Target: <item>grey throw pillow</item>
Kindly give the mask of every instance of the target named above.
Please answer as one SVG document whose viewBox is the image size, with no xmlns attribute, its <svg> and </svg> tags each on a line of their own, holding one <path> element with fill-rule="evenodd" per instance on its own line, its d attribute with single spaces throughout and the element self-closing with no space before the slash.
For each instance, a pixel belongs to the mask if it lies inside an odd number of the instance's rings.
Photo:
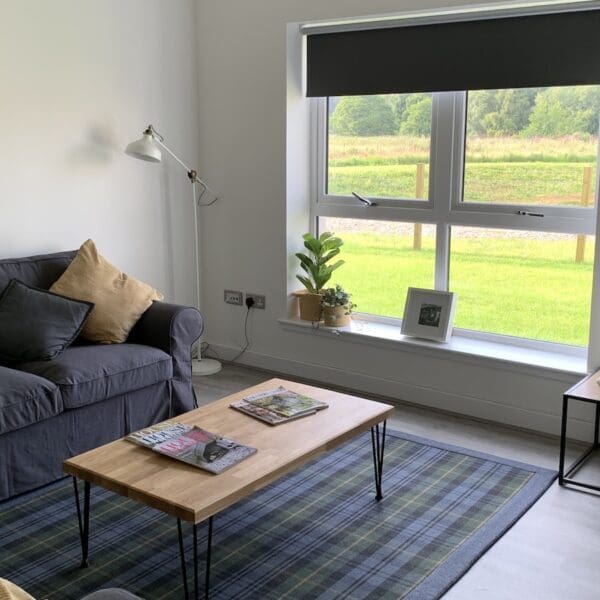
<svg viewBox="0 0 600 600">
<path fill-rule="evenodd" d="M 88 302 L 68 298 L 37 288 L 29 286 L 13 278 L 0 297 L 0 359 L 9 362 L 16 362 L 36 360 L 49 360 L 57 356 L 72 343 L 79 334 L 94 305 Z"/>
</svg>

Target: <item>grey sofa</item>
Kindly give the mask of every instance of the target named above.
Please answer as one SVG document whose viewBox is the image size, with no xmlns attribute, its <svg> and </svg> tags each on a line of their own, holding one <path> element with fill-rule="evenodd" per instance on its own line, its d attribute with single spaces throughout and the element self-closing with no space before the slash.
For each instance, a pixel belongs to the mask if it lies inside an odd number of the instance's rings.
<svg viewBox="0 0 600 600">
<path fill-rule="evenodd" d="M 53 360 L 14 364 L 0 363 L 0 500 L 33 489 L 62 477 L 62 462 L 67 458 L 123 436 L 128 433 L 194 408 L 195 398 L 191 380 L 191 346 L 202 334 L 203 324 L 201 315 L 196 309 L 156 301 L 142 316 L 124 344 L 99 345 L 76 342 Z M 46 289 L 61 275 L 77 253 L 72 251 L 24 258 L 0 260 L 0 294 L 5 288 L 14 277 L 27 284 Z"/>
</svg>

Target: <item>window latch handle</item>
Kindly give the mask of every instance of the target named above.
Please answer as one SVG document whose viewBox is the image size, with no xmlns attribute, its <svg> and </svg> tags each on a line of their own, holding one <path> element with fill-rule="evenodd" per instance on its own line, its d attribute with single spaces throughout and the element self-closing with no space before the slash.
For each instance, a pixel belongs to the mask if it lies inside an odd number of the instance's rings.
<svg viewBox="0 0 600 600">
<path fill-rule="evenodd" d="M 352 192 L 352 195 L 367 206 L 372 207 L 370 206 L 375 206 L 378 204 L 360 195 L 355 192 Z"/>
<path fill-rule="evenodd" d="M 544 217 L 544 214 L 542 213 L 527 212 L 527 211 L 518 210 L 517 209 L 516 214 L 524 216 L 540 217 Z"/>
</svg>

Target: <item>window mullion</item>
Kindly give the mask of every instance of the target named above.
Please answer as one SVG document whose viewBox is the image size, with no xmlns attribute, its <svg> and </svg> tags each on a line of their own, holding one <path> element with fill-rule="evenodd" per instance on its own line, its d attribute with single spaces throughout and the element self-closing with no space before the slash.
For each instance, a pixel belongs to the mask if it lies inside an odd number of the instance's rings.
<svg viewBox="0 0 600 600">
<path fill-rule="evenodd" d="M 326 160 L 325 151 L 327 142 L 326 125 L 323 123 L 327 108 L 327 100 L 323 98 L 311 100 L 311 110 L 310 114 L 312 135 L 309 141 L 310 145 L 310 155 L 311 171 L 310 192 L 311 196 L 310 207 L 310 229 L 313 234 L 318 234 L 318 209 L 320 200 L 325 191 L 326 169 Z"/>
<path fill-rule="evenodd" d="M 328 102 L 326 98 L 311 99 L 312 105 L 312 129 L 315 135 L 311 142 L 311 150 L 313 157 L 312 163 L 315 175 L 312 184 L 312 200 L 311 204 L 316 214 L 317 205 L 323 200 L 326 195 L 327 181 L 327 118 Z"/>
<path fill-rule="evenodd" d="M 462 185 L 463 136 L 456 133 L 464 130 L 464 93 L 439 93 L 433 95 L 433 113 L 430 170 L 430 198 L 433 204 L 436 222 L 435 289 L 447 291 L 449 282 L 450 232 L 449 222 L 451 215 L 451 206 L 460 193 Z"/>
<path fill-rule="evenodd" d="M 450 227 L 444 223 L 438 223 L 436 227 L 436 245 L 435 268 L 435 290 L 448 291 L 449 279 L 449 263 L 450 241 Z"/>
</svg>

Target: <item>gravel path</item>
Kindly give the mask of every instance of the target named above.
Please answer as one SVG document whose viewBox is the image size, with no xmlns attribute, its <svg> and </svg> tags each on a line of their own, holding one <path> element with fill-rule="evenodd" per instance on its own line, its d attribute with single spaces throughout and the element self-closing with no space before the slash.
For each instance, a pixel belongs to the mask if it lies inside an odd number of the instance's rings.
<svg viewBox="0 0 600 600">
<path fill-rule="evenodd" d="M 413 235 L 413 224 L 401 222 L 367 220 L 326 217 L 321 219 L 321 231 L 331 231 L 341 236 L 345 233 L 374 233 L 396 235 L 400 236 Z M 505 239 L 560 240 L 571 240 L 575 238 L 575 234 L 565 234 L 549 232 L 525 231 L 494 229 L 487 229 L 475 227 L 461 227 L 453 227 L 453 236 L 465 239 L 488 238 Z M 423 236 L 433 237 L 435 233 L 435 225 L 423 224 Z"/>
</svg>

